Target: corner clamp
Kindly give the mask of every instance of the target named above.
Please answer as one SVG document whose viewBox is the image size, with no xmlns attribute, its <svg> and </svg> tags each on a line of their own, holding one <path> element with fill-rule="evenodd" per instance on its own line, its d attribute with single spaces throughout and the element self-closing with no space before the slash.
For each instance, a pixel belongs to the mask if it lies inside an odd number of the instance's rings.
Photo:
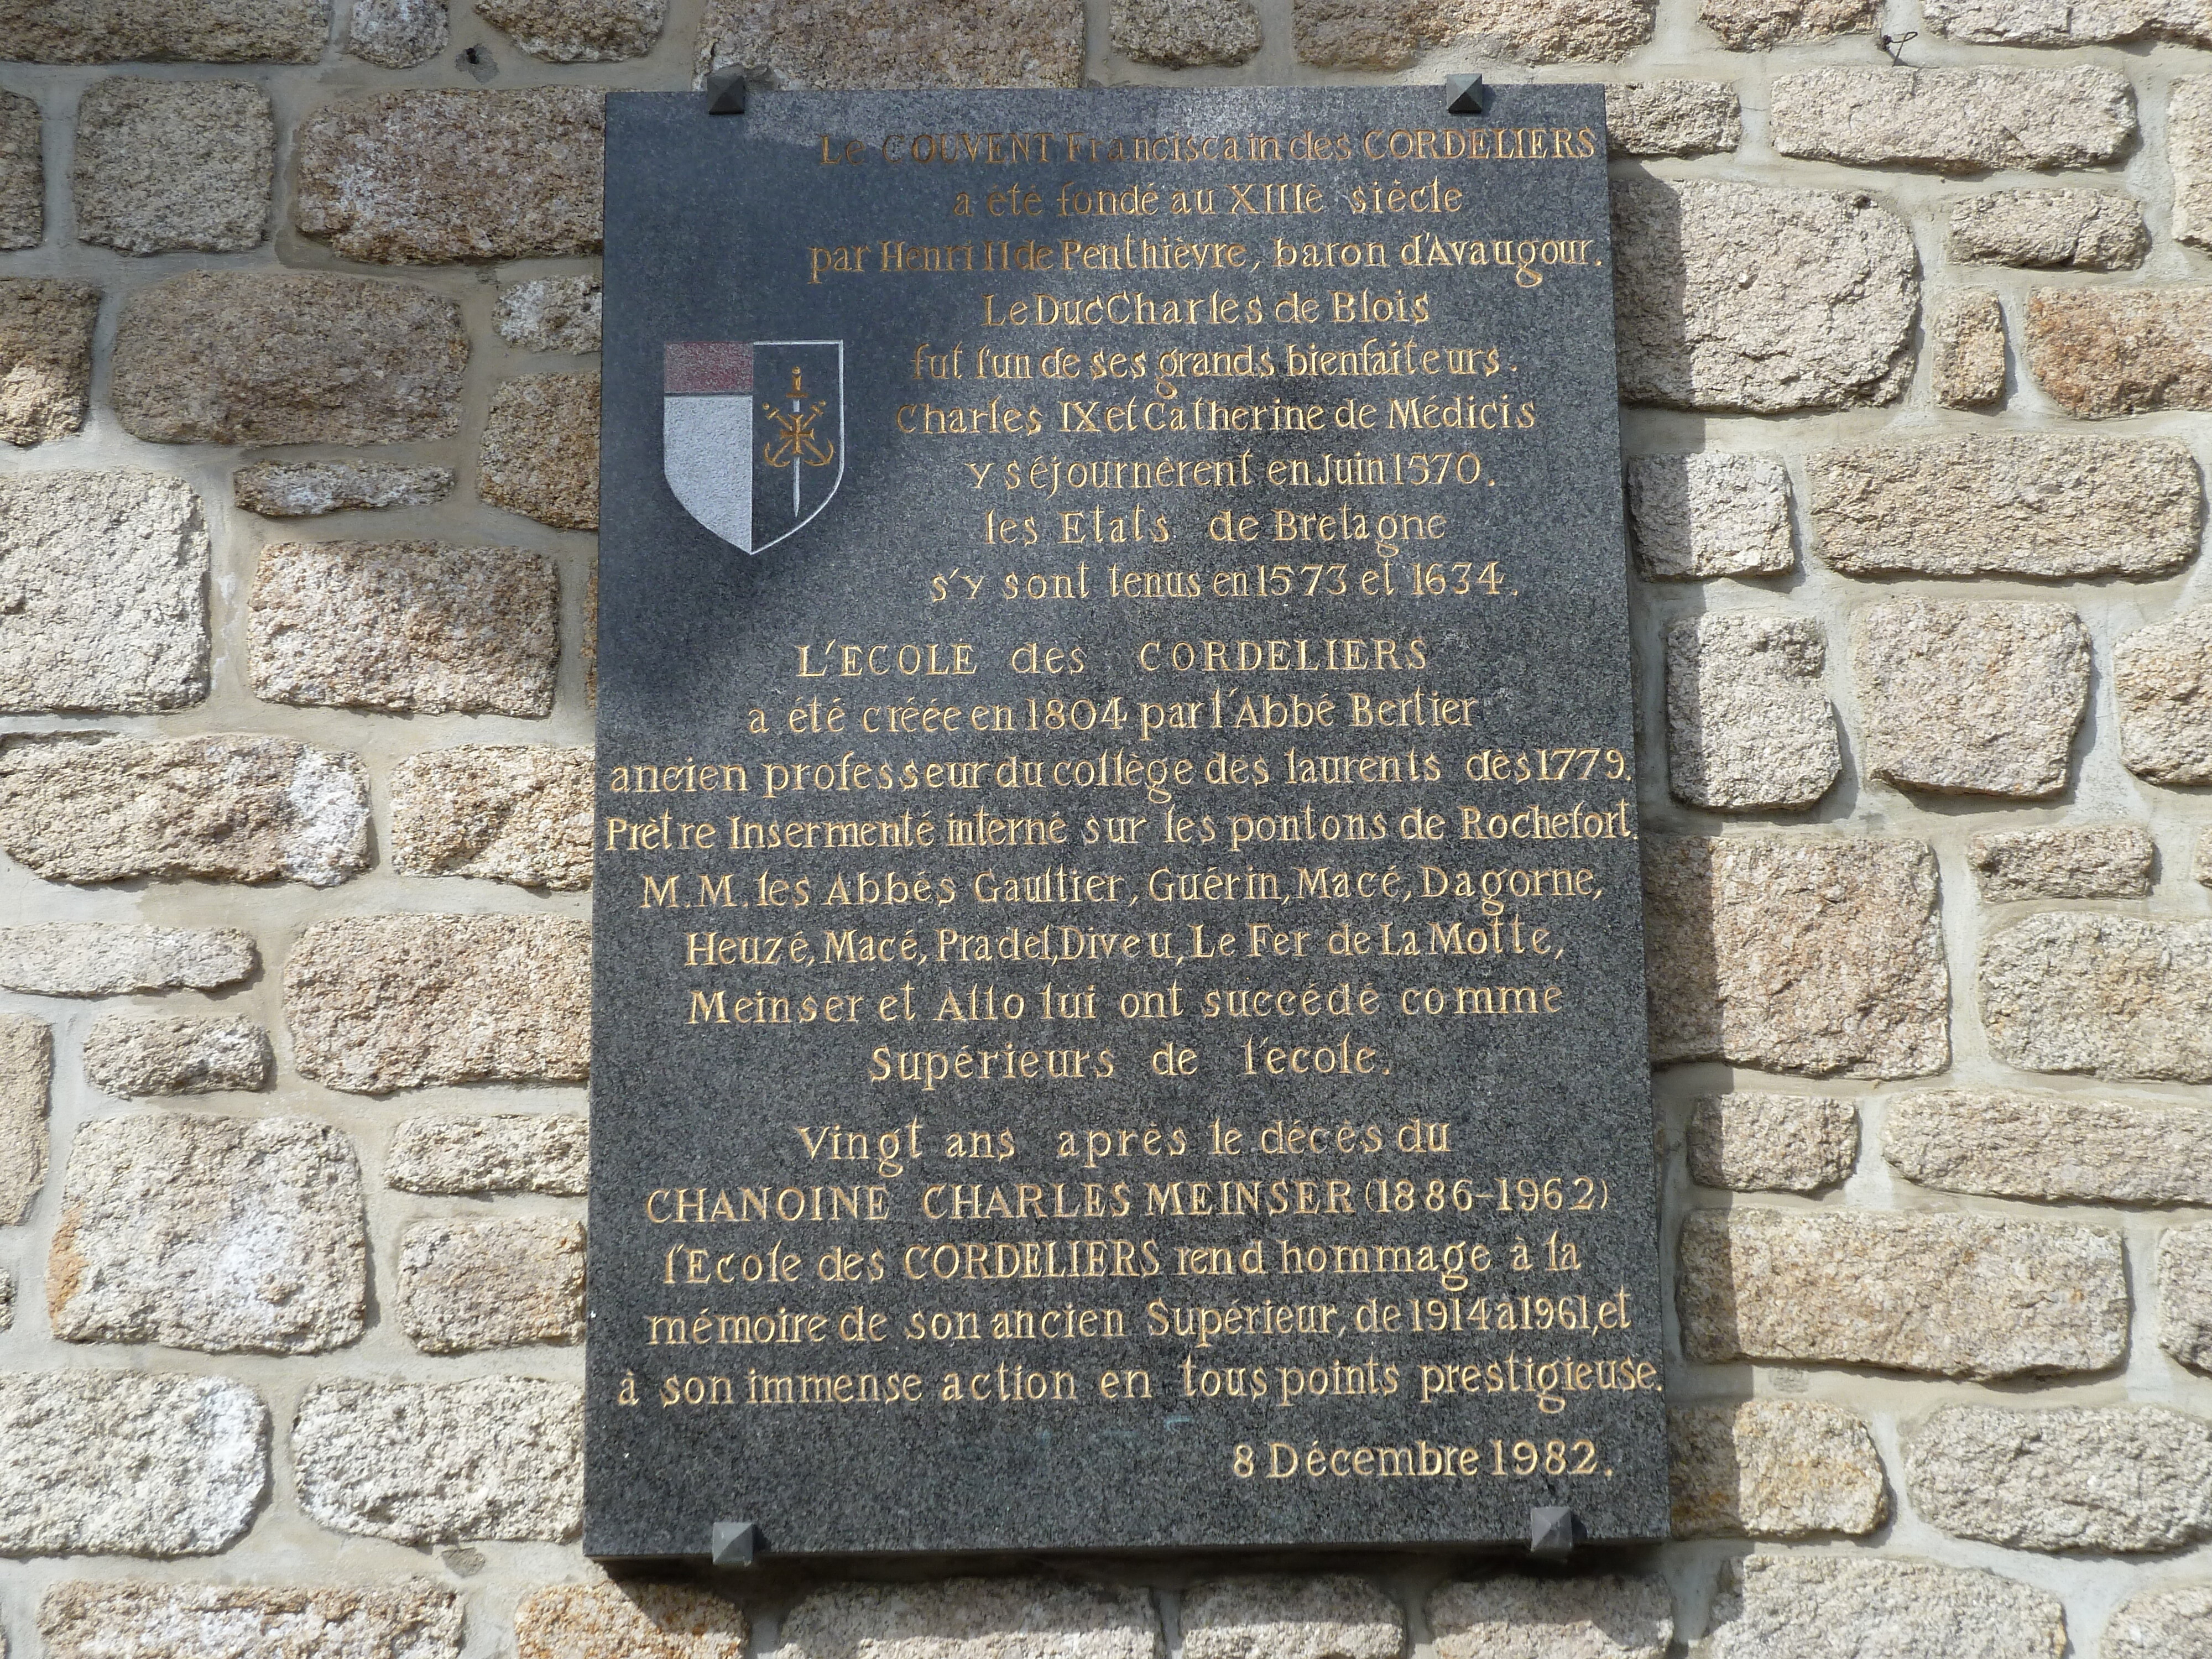
<svg viewBox="0 0 2212 1659">
<path fill-rule="evenodd" d="M 707 113 L 714 116 L 744 113 L 750 94 L 742 70 L 724 70 L 711 74 L 706 78 Z"/>
<path fill-rule="evenodd" d="M 710 1528 L 709 1555 L 713 1565 L 719 1567 L 748 1567 L 754 1564 L 757 1556 L 765 1552 L 767 1545 L 758 1526 L 751 1522 L 714 1522 Z"/>
<path fill-rule="evenodd" d="M 1447 113 L 1457 116 L 1478 115 L 1483 112 L 1488 95 L 1480 74 L 1447 76 L 1443 84 Z"/>
</svg>

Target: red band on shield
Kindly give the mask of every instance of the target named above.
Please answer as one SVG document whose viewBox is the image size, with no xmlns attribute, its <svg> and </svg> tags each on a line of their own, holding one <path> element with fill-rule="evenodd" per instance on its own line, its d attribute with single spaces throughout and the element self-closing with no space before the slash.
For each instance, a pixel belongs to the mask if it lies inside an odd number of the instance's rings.
<svg viewBox="0 0 2212 1659">
<path fill-rule="evenodd" d="M 704 394 L 750 395 L 753 388 L 753 355 L 751 343 L 744 342 L 689 342 L 667 343 L 665 347 L 664 388 L 666 395 Z"/>
</svg>

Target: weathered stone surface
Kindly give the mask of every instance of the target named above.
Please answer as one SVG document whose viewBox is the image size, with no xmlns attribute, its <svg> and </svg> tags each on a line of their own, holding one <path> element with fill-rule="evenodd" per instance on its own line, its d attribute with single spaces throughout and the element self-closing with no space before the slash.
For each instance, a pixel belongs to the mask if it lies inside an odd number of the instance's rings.
<svg viewBox="0 0 2212 1659">
<path fill-rule="evenodd" d="M 2170 784 L 2212 783 L 2212 605 L 2203 605 L 2119 638 L 2114 647 L 2113 685 L 2120 717 L 2122 760 L 2130 770 L 2154 781 Z"/>
<path fill-rule="evenodd" d="M 2192 869 L 2194 879 L 2200 884 L 2212 887 L 2212 830 L 2209 830 L 2199 837 L 2197 844 Z"/>
<path fill-rule="evenodd" d="M 696 69 L 701 77 L 723 67 L 759 68 L 775 86 L 830 90 L 877 88 L 1077 87 L 1083 82 L 1084 16 L 1079 0 L 708 0 L 699 30 Z"/>
<path fill-rule="evenodd" d="M 2051 169 L 2101 165 L 2122 157 L 2137 136 L 2133 100 L 2126 78 L 2116 70 L 2087 66 L 2049 70 L 1996 67 L 1906 69 L 1887 65 L 1881 68 L 1824 67 L 1774 77 L 1771 88 L 1768 136 L 1778 151 L 1786 155 L 1856 165 L 1923 167 L 1950 173 L 2027 168 Z"/>
<path fill-rule="evenodd" d="M 394 1188 L 424 1194 L 471 1194 L 530 1191 L 563 1196 L 580 1196 L 587 1191 L 587 1125 L 584 1117 L 562 1115 L 475 1115 L 429 1114 L 407 1120 L 396 1133 L 385 1165 L 385 1182 Z"/>
<path fill-rule="evenodd" d="M 0 60 L 80 64 L 165 61 L 313 63 L 328 35 L 328 0 L 185 0 L 176 4 L 149 4 L 142 0 L 21 0 L 0 16 Z"/>
<path fill-rule="evenodd" d="M 302 234 L 326 240 L 345 258 L 387 264 L 428 264 L 597 253 L 602 237 L 604 93 L 595 88 L 544 87 L 510 91 L 417 90 L 375 94 L 332 103 L 307 118 L 298 130 L 295 222 Z"/>
<path fill-rule="evenodd" d="M 1753 576 L 1787 573 L 1795 565 L 1787 471 L 1779 458 L 1722 453 L 1637 457 L 1627 464 L 1627 507 L 1640 572 L 1646 580 L 1692 580 L 1717 576 Z"/>
<path fill-rule="evenodd" d="M 252 938 L 235 929 L 189 930 L 129 924 L 67 923 L 0 927 L 0 987 L 40 995 L 101 996 L 179 988 L 211 989 L 244 981 L 256 970 L 259 960 Z"/>
<path fill-rule="evenodd" d="M 1713 1406 L 1677 1406 L 1668 1411 L 1669 1480 L 1674 1536 L 1748 1536 L 1757 1538 L 1802 1538 L 1824 1533 L 1863 1535 L 1882 1525 L 1889 1511 L 1881 1461 L 1864 1421 L 1840 1407 L 1813 1401 L 1765 1400 Z"/>
<path fill-rule="evenodd" d="M 2132 1203 L 2212 1203 L 2212 1109 L 2179 1102 L 2156 1103 L 2029 1094 L 2018 1091 L 1948 1090 L 1893 1097 L 1884 1124 L 1883 1151 L 1888 1163 L 1912 1181 L 1946 1190 L 2005 1197 Z"/>
<path fill-rule="evenodd" d="M 1646 948 L 1654 1063 L 1713 1059 L 1765 1070 L 1820 1076 L 1911 1077 L 1942 1071 L 1948 1063 L 1948 982 L 1936 914 L 1936 862 L 1926 843 L 1907 840 L 1748 837 L 1653 837 L 1645 842 Z"/>
<path fill-rule="evenodd" d="M 2212 923 L 2166 923 L 2128 917 L 2074 913 L 2035 915 L 1985 938 L 1980 950 L 1980 1001 L 1984 1021 L 1997 1058 L 2020 1069 L 2197 1083 L 2212 1081 Z"/>
<path fill-rule="evenodd" d="M 2006 574 L 2054 578 L 2163 575 L 2180 569 L 2196 553 L 2204 496 L 2194 459 L 2183 444 L 2169 439 L 2119 439 L 2004 432 L 1817 452 L 1808 463 L 1816 550 L 1824 562 L 1845 574 Z"/>
<path fill-rule="evenodd" d="M 581 1523 L 581 1392 L 573 1385 L 517 1376 L 494 1376 L 441 1383 L 333 1381 L 312 1385 L 301 1400 L 290 1441 L 302 1509 L 327 1528 L 416 1545 L 473 1540 L 562 1540 L 574 1535 Z"/>
<path fill-rule="evenodd" d="M 2106 1623 L 2098 1650 L 2101 1659 L 2212 1659 L 2212 1588 L 2192 1585 L 2144 1593 L 2130 1599 Z"/>
<path fill-rule="evenodd" d="M 141 878 L 193 878 L 252 882 L 290 879 L 317 886 L 333 885 L 367 866 L 369 813 L 366 772 L 357 757 L 270 737 L 230 734 L 160 739 L 61 733 L 0 741 L 0 848 L 46 880 L 93 884 Z"/>
<path fill-rule="evenodd" d="M 2134 1552 L 2175 1549 L 2212 1535 L 2212 1430 L 2197 1419 L 2160 1407 L 2015 1411 L 1953 1405 L 1938 1410 L 1905 1441 L 1905 1481 L 1918 1517 L 1955 1535 L 2016 1548 Z"/>
<path fill-rule="evenodd" d="M 2212 1370 L 2212 1224 L 2170 1227 L 2160 1235 L 2156 1260 L 2159 1342 L 2161 1348 L 2176 1359 L 2199 1370 Z"/>
<path fill-rule="evenodd" d="M 486 744 L 418 753 L 401 762 L 391 776 L 392 856 L 397 868 L 411 874 L 476 877 L 566 891 L 590 886 L 593 815 L 592 752 L 589 749 Z"/>
<path fill-rule="evenodd" d="M 0 279 L 0 438 L 16 447 L 27 447 L 73 434 L 82 426 L 91 374 L 92 337 L 100 301 L 99 290 L 82 285 L 42 278 Z"/>
<path fill-rule="evenodd" d="M 352 461 L 319 461 L 295 463 L 259 463 L 237 469 L 233 475 L 234 496 L 239 507 L 268 518 L 316 517 L 336 511 L 428 505 L 446 498 L 455 481 L 452 470 L 441 467 L 410 467 Z"/>
<path fill-rule="evenodd" d="M 2044 289 L 2031 293 L 2024 341 L 2030 369 L 2043 389 L 2069 414 L 2086 418 L 2102 418 L 2167 409 L 2197 410 L 2212 409 L 2212 287 Z"/>
<path fill-rule="evenodd" d="M 1656 6 L 1646 0 L 1552 0 L 1526 8 L 1504 10 L 1474 4 L 1472 0 L 1292 0 L 1293 34 L 1299 58 L 1322 68 L 1389 70 L 1407 68 L 1424 52 L 1450 41 L 1482 56 L 1528 63 L 1615 60 L 1651 39 Z"/>
<path fill-rule="evenodd" d="M 411 1341 L 427 1353 L 450 1353 L 544 1343 L 572 1344 L 581 1340 L 584 1329 L 584 1230 L 579 1223 L 541 1217 L 474 1221 L 428 1220 L 410 1227 L 402 1239 L 398 1270 L 400 1323 Z"/>
<path fill-rule="evenodd" d="M 501 384 L 494 393 L 482 441 L 479 494 L 487 501 L 562 529 L 593 529 L 599 523 L 599 377 L 595 374 L 558 374 L 522 377 Z"/>
<path fill-rule="evenodd" d="M 1820 684 L 1826 647 L 1820 623 L 1808 618 L 1780 613 L 1730 611 L 1683 617 L 1668 625 L 1666 635 L 1669 787 L 1685 804 L 1723 811 L 1790 809 L 1812 805 L 1833 784 L 1841 769 L 1835 718 Z"/>
<path fill-rule="evenodd" d="M 69 1157 L 46 1287 L 53 1333 L 64 1340 L 149 1342 L 209 1352 L 313 1353 L 357 1340 L 364 1328 L 367 1280 L 366 1219 L 359 1164 L 349 1140 L 331 1127 L 299 1116 L 252 1120 L 162 1111 L 96 1120 L 77 1128 Z"/>
<path fill-rule="evenodd" d="M 2106 824 L 2059 829 L 2036 829 L 1984 832 L 1970 838 L 1967 858 L 1982 898 L 1990 903 L 2035 899 L 2145 897 L 2151 890 L 2155 847 L 2148 832 L 2133 824 Z"/>
<path fill-rule="evenodd" d="M 749 1624 L 742 1610 L 729 1601 L 690 1587 L 635 1583 L 610 1583 L 587 1585 L 560 1585 L 539 1590 L 524 1598 L 514 1613 L 519 1659 L 744 1659 Z"/>
<path fill-rule="evenodd" d="M 1711 1659 L 2058 1659 L 2067 1645 L 2062 1603 L 2045 1592 L 1996 1575 L 1921 1562 L 1850 1555 L 1787 1554 L 1743 1559 L 1725 1567 L 1709 1644 Z"/>
<path fill-rule="evenodd" d="M 1852 658 L 1869 772 L 1903 787 L 1932 791 L 2038 799 L 2057 793 L 2066 787 L 2070 746 L 2087 705 L 2090 655 L 2087 632 L 2069 606 L 2052 605 L 1984 602 L 1942 603 L 1907 597 L 1870 605 L 1859 613 L 1853 628 Z"/>
<path fill-rule="evenodd" d="M 284 999 L 298 1071 L 310 1079 L 355 1092 L 381 1093 L 422 1085 L 491 1081 L 580 1081 L 588 1074 L 588 929 L 585 923 L 560 918 L 395 915 L 349 917 L 312 925 L 302 933 L 285 967 Z"/>
<path fill-rule="evenodd" d="M 558 648 L 556 577 L 550 560 L 542 553 L 512 548 L 459 548 L 422 542 L 276 544 L 264 550 L 249 602 L 249 674 L 255 695 L 269 702 L 430 713 L 490 713 L 539 718 L 550 711 Z"/>
<path fill-rule="evenodd" d="M 1923 19 L 1934 33 L 1960 40 L 1989 44 L 2066 46 L 2119 41 L 2148 37 L 2202 46 L 2212 45 L 2212 18 L 2199 0 L 1930 0 L 1923 9 Z"/>
<path fill-rule="evenodd" d="M 402 1581 L 388 1588 L 265 1588 L 243 1585 L 65 1582 L 51 1587 L 40 1602 L 39 1626 L 47 1659 L 459 1659 L 463 1633 L 463 1602 L 459 1593 L 420 1581 Z"/>
<path fill-rule="evenodd" d="M 2212 248 L 2212 75 L 2177 78 L 2171 85 L 2167 105 L 2167 150 L 2172 183 L 2172 230 L 2176 240 L 2203 248 Z"/>
<path fill-rule="evenodd" d="M 651 52 L 660 33 L 665 18 L 665 0 L 477 0 L 476 12 L 509 35 L 524 52 L 544 60 L 562 63 L 620 61 L 643 57 Z"/>
<path fill-rule="evenodd" d="M 268 95 L 259 87 L 240 82 L 145 80 L 119 77 L 92 84 L 80 97 L 71 179 L 77 239 L 137 255 L 178 250 L 240 251 L 258 246 L 266 234 L 273 184 L 275 123 Z"/>
<path fill-rule="evenodd" d="M 1698 18 L 1729 49 L 1745 52 L 1762 51 L 1778 45 L 1828 40 L 1840 35 L 1872 32 L 1880 19 L 1876 0 L 1702 0 Z"/>
<path fill-rule="evenodd" d="M 459 428 L 461 378 L 469 349 L 457 304 L 425 289 L 363 278 L 299 272 L 200 271 L 180 276 L 133 293 L 123 307 L 113 356 L 111 398 L 125 430 L 146 441 L 235 445 L 304 443 L 358 445 L 445 438 Z"/>
<path fill-rule="evenodd" d="M 912 1584 L 840 1584 L 811 1593 L 785 1616 L 781 1653 L 788 1659 L 1164 1659 L 1166 1650 L 1150 1596 L 1139 1588 L 1103 1587 L 1037 1579 L 969 1579 Z"/>
<path fill-rule="evenodd" d="M 1692 156 L 1735 149 L 1741 138 L 1741 103 L 1734 86 L 1724 82 L 1684 79 L 1607 83 L 1604 89 L 1608 152 L 1610 156 Z"/>
<path fill-rule="evenodd" d="M 1218 1579 L 1194 1585 L 1183 1595 L 1182 1616 L 1185 1659 L 1398 1659 L 1405 1646 L 1404 1618 L 1399 1607 L 1368 1580 L 1334 1574 L 1309 1577 L 1249 1577 Z"/>
<path fill-rule="evenodd" d="M 13 1327 L 16 1291 L 13 1273 L 0 1269 L 0 1332 Z"/>
<path fill-rule="evenodd" d="M 2002 309 L 1998 296 L 1991 290 L 1974 289 L 1949 293 L 1930 303 L 1929 331 L 1933 349 L 1932 380 L 1937 403 L 1949 408 L 1979 408 L 2002 401 L 2005 387 L 2006 354 Z"/>
<path fill-rule="evenodd" d="M 31 99 L 0 88 L 0 251 L 34 247 L 42 240 L 44 227 L 41 118 L 38 105 Z"/>
<path fill-rule="evenodd" d="M 1262 37 L 1259 18 L 1249 0 L 1114 0 L 1109 21 L 1113 50 L 1135 61 L 1173 68 L 1234 64 L 1247 61 L 1258 49 Z"/>
<path fill-rule="evenodd" d="M 87 1370 L 0 1374 L 0 1554 L 124 1553 L 166 1558 L 216 1553 L 244 1536 L 268 1484 L 268 1409 L 249 1388 L 222 1377 Z"/>
<path fill-rule="evenodd" d="M 495 311 L 495 323 L 502 339 L 516 348 L 534 352 L 583 354 L 599 352 L 601 343 L 601 285 L 597 276 L 580 275 L 533 280 L 502 288 Z"/>
<path fill-rule="evenodd" d="M 362 60 L 387 68 L 406 68 L 428 61 L 443 51 L 448 39 L 449 15 L 445 0 L 353 0 L 349 15 L 347 52 Z"/>
<path fill-rule="evenodd" d="M 87 1075 L 95 1087 L 122 1098 L 261 1090 L 269 1085 L 273 1062 L 267 1031 L 252 1020 L 234 1017 L 140 1016 L 117 1013 L 102 1016 L 86 1036 L 83 1052 Z"/>
<path fill-rule="evenodd" d="M 1699 1097 L 1693 1103 L 1686 1127 L 1686 1162 L 1692 1180 L 1703 1185 L 1732 1190 L 1812 1192 L 1847 1179 L 1855 1165 L 1859 1139 L 1857 1112 L 1850 1102 L 1832 1098 L 1747 1093 Z"/>
<path fill-rule="evenodd" d="M 1557 1581 L 1507 1575 L 1475 1582 L 1447 1583 L 1429 1595 L 1425 1607 L 1438 1659 L 1662 1659 L 1673 1632 L 1672 1601 L 1663 1579 L 1601 1576 Z"/>
<path fill-rule="evenodd" d="M 1691 1212 L 1681 1233 L 1677 1295 L 1686 1356 L 1700 1364 L 1747 1359 L 1873 1365 L 1913 1372 L 1983 1379 L 2101 1370 L 2118 1363 L 2125 1349 L 2130 1305 L 2118 1233 L 1970 1214 L 1832 1210 L 1795 1212 L 1754 1208 Z"/>
<path fill-rule="evenodd" d="M 2017 190 L 1972 198 L 1954 205 L 1949 219 L 1947 252 L 1952 259 L 2038 269 L 2078 268 L 2110 270 L 2139 266 L 2151 245 L 2140 204 L 2130 197 L 2081 190 Z"/>
<path fill-rule="evenodd" d="M 0 1226 L 21 1224 L 45 1178 L 48 1143 L 47 1124 L 52 1074 L 52 1033 L 45 1022 L 27 1015 L 0 1013 Z"/>
<path fill-rule="evenodd" d="M 1766 413 L 1895 402 L 1911 377 L 1911 337 L 1919 288 L 1914 246 L 1904 221 L 1862 196 L 1725 182 L 1615 179 L 1612 197 L 1620 385 L 1625 400 L 1675 408 Z"/>
</svg>

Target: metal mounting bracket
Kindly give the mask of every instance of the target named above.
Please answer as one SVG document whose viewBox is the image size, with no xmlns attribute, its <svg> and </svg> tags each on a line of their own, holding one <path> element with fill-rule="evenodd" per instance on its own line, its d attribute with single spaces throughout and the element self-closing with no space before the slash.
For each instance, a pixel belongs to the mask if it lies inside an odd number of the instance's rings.
<svg viewBox="0 0 2212 1659">
<path fill-rule="evenodd" d="M 1449 75 L 1443 83 L 1447 113 L 1461 116 L 1478 115 L 1483 112 L 1488 94 L 1480 75 Z"/>
<path fill-rule="evenodd" d="M 757 1524 L 749 1522 L 715 1522 L 710 1528 L 709 1555 L 715 1566 L 750 1566 L 767 1547 Z"/>
<path fill-rule="evenodd" d="M 749 90 L 742 70 L 725 70 L 710 74 L 706 79 L 707 112 L 709 115 L 743 114 L 747 107 Z"/>
</svg>

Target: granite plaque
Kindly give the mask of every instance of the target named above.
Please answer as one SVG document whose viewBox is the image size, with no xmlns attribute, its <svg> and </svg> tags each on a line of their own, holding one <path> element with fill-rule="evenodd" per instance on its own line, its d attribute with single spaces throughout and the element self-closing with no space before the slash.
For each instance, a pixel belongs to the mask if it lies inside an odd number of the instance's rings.
<svg viewBox="0 0 2212 1659">
<path fill-rule="evenodd" d="M 724 116 L 696 94 L 609 98 L 586 1549 L 597 1557 L 1436 1543 L 1663 1538 L 1668 1509 L 1601 96 L 1595 87 L 1507 86 L 1452 111 L 1439 88 L 755 96 Z"/>
</svg>

